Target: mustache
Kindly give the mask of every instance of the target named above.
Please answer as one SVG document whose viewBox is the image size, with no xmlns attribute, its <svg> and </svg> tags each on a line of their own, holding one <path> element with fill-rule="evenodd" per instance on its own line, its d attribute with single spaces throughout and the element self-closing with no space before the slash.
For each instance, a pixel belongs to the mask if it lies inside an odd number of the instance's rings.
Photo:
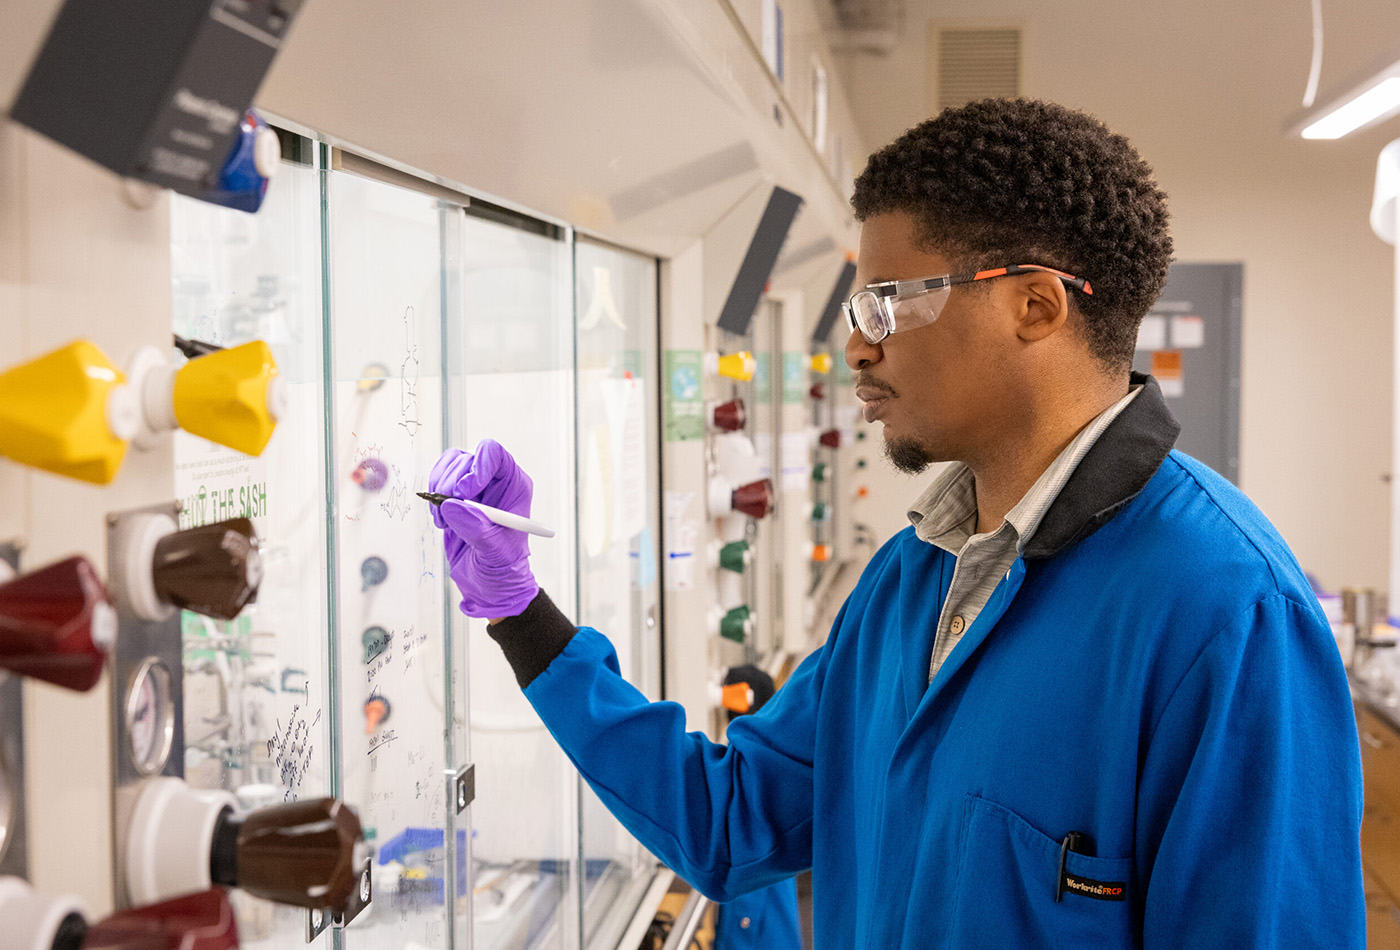
<svg viewBox="0 0 1400 950">
<path fill-rule="evenodd" d="M 869 375 L 867 371 L 861 371 L 856 376 L 854 382 L 856 388 L 872 388 L 886 393 L 892 397 L 898 397 L 899 393 L 890 385 Z"/>
</svg>

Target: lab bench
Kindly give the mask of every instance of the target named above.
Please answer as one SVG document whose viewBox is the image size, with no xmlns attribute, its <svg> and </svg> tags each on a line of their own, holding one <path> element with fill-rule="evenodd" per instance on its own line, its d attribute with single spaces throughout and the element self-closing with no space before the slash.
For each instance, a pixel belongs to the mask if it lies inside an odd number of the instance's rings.
<svg viewBox="0 0 1400 950">
<path fill-rule="evenodd" d="M 1400 694 L 1392 701 L 1375 693 L 1364 684 L 1352 678 L 1351 685 L 1361 749 L 1365 801 L 1361 834 L 1361 845 L 1367 904 L 1368 947 L 1372 950 L 1383 948 L 1400 948 Z"/>
</svg>

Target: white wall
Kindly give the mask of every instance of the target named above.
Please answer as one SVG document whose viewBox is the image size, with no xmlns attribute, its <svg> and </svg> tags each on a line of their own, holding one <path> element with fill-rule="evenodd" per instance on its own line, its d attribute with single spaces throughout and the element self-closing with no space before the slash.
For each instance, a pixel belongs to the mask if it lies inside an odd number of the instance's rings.
<svg viewBox="0 0 1400 950">
<path fill-rule="evenodd" d="M 1118 0 L 985 0 L 976 13 L 1025 27 L 1023 93 L 1088 110 L 1131 139 L 1151 163 L 1169 197 L 1179 261 L 1243 261 L 1245 278 L 1241 461 L 1242 486 L 1281 530 L 1304 565 L 1330 586 L 1387 584 L 1389 492 L 1381 477 L 1390 469 L 1392 256 L 1366 225 L 1376 157 L 1383 144 L 1400 135 L 1400 119 L 1333 144 L 1286 138 L 1281 129 L 1301 103 L 1311 52 L 1311 13 L 1305 0 L 1122 2 Z M 903 42 L 887 57 L 847 54 L 842 64 L 853 107 L 874 148 L 930 115 L 923 84 L 927 22 L 934 18 L 956 18 L 967 6 L 948 0 L 909 0 Z M 1321 85 L 1324 93 L 1388 51 L 1400 58 L 1400 5 L 1391 0 L 1329 0 L 1324 6 L 1326 36 Z M 882 479 L 881 510 L 870 521 L 897 528 L 918 484 Z"/>
<path fill-rule="evenodd" d="M 91 340 L 121 367 L 138 343 L 161 344 L 170 338 L 169 204 L 164 193 L 152 194 L 144 210 L 127 203 L 119 179 L 36 135 L 0 119 L 0 328 L 0 369 L 42 354 L 81 336 Z M 76 893 L 95 914 L 111 907 L 109 807 L 111 755 L 109 732 L 110 676 L 89 693 L 79 695 L 40 683 L 25 683 L 25 757 L 31 881 L 51 894 Z M 104 488 L 0 462 L 0 539 L 18 538 L 25 546 L 23 568 L 35 568 L 78 552 L 86 555 L 105 576 L 105 513 L 153 503 L 174 495 L 170 442 L 146 454 L 130 450 L 114 483 Z"/>
</svg>

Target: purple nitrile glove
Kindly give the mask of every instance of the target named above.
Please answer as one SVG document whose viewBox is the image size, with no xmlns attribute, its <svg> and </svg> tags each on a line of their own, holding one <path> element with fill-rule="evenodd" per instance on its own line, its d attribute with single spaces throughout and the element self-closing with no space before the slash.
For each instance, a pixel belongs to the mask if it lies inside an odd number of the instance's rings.
<svg viewBox="0 0 1400 950">
<path fill-rule="evenodd" d="M 462 595 L 460 610 L 470 617 L 499 618 L 520 615 L 540 590 L 528 564 L 528 534 L 494 524 L 481 511 L 453 499 L 472 500 L 528 518 L 534 483 L 500 444 L 488 439 L 479 443 L 474 453 L 451 448 L 436 461 L 429 479 L 429 491 L 452 496 L 433 510 L 434 523 L 443 530 L 450 575 Z"/>
</svg>

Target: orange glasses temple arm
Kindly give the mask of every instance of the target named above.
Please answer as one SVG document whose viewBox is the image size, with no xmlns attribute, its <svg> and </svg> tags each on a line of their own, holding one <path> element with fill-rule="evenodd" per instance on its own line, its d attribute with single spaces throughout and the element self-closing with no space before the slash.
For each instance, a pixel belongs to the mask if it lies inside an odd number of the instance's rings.
<svg viewBox="0 0 1400 950">
<path fill-rule="evenodd" d="M 1079 288 L 1087 295 L 1092 295 L 1093 291 L 1089 281 L 1056 269 L 1040 265 L 1010 265 L 1010 266 L 981 271 L 975 274 L 971 280 L 979 280 L 1011 274 L 1033 271 L 1045 272 L 1053 274 Z"/>
</svg>

